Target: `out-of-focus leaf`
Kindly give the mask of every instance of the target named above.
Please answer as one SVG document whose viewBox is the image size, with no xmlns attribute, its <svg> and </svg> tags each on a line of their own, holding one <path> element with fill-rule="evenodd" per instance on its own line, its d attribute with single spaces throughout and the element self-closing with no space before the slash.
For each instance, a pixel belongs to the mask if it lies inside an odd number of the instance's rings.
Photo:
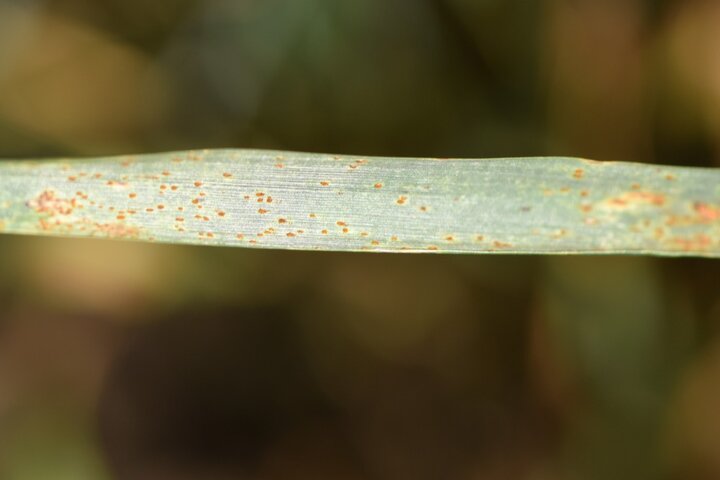
<svg viewBox="0 0 720 480">
<path fill-rule="evenodd" d="M 175 243 L 289 249 L 347 251 L 480 253 L 625 253 L 663 255 L 720 256 L 720 170 L 672 167 L 551 157 L 537 158 L 483 159 L 383 158 L 249 150 L 209 150 L 93 159 L 61 159 L 37 161 L 7 161 L 0 164 L 0 227 L 7 233 L 120 238 Z"/>
</svg>

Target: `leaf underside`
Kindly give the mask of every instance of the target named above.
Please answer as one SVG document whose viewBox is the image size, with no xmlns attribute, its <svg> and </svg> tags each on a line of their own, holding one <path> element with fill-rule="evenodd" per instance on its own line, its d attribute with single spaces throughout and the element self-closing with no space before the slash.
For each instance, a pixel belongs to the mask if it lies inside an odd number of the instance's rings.
<svg viewBox="0 0 720 480">
<path fill-rule="evenodd" d="M 0 231 L 15 234 L 117 238 L 169 243 L 307 250 L 448 253 L 580 254 L 640 254 L 670 256 L 720 256 L 720 170 L 663 166 L 554 157 L 491 159 L 380 158 L 252 150 L 207 150 L 104 158 L 0 162 Z"/>
</svg>

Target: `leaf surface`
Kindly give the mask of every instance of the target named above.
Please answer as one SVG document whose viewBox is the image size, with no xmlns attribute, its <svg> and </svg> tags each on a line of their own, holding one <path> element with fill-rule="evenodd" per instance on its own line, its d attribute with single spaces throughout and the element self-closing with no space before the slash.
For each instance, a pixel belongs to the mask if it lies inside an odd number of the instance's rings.
<svg viewBox="0 0 720 480">
<path fill-rule="evenodd" d="M 590 254 L 640 254 L 678 256 L 720 256 L 720 171 L 713 169 L 662 166 L 553 157 L 492 159 L 386 158 L 251 150 L 208 150 L 103 158 L 0 162 L 0 231 L 17 234 L 116 238 L 173 243 L 305 250 L 455 253 Z"/>
</svg>

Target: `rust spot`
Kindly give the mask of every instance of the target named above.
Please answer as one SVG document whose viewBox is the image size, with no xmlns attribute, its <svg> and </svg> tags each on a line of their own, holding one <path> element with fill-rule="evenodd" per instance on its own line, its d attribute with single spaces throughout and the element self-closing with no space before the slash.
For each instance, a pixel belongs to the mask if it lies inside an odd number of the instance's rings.
<svg viewBox="0 0 720 480">
<path fill-rule="evenodd" d="M 245 201 L 250 200 L 250 196 L 248 195 L 246 195 L 243 197 Z"/>
<path fill-rule="evenodd" d="M 286 233 L 286 236 L 291 238 L 296 236 L 296 234 L 291 232 L 287 232 L 289 233 Z"/>
<path fill-rule="evenodd" d="M 268 213 L 268 210 L 261 208 L 257 210 L 259 214 L 264 214 Z"/>
<path fill-rule="evenodd" d="M 195 187 L 201 187 L 203 184 L 203 182 L 199 181 L 195 181 L 194 184 Z"/>
<path fill-rule="evenodd" d="M 379 246 L 380 244 L 380 242 L 376 240 L 372 240 L 371 243 L 371 245 L 375 246 Z"/>
<path fill-rule="evenodd" d="M 284 218 L 279 218 L 278 221 L 279 224 L 286 224 L 287 222 L 288 221 Z"/>
<path fill-rule="evenodd" d="M 672 239 L 672 243 L 678 247 L 685 251 L 690 251 L 703 250 L 709 247 L 713 243 L 710 237 L 704 234 L 699 234 L 692 237 L 677 237 Z"/>
<path fill-rule="evenodd" d="M 93 176 L 93 178 L 98 179 L 102 178 L 102 174 L 100 173 L 95 173 Z"/>
<path fill-rule="evenodd" d="M 284 168 L 284 164 L 280 163 L 276 163 L 275 166 L 275 168 L 279 168 L 280 169 Z"/>
<path fill-rule="evenodd" d="M 584 170 L 579 168 L 574 171 L 573 176 L 576 179 L 582 179 L 584 175 Z"/>
<path fill-rule="evenodd" d="M 586 190 L 582 190 L 580 193 L 580 196 L 583 197 L 587 197 L 589 194 L 590 193 Z"/>
<path fill-rule="evenodd" d="M 132 199 L 137 197 L 137 194 L 135 193 L 130 193 L 129 192 L 128 197 Z"/>
<path fill-rule="evenodd" d="M 198 199 L 200 198 L 195 198 L 190 202 L 196 205 L 198 204 L 200 200 Z"/>
<path fill-rule="evenodd" d="M 361 232 L 360 235 L 362 237 L 368 237 L 369 235 L 369 233 L 367 232 Z"/>
<path fill-rule="evenodd" d="M 185 221 L 184 217 L 177 217 L 174 219 L 178 222 L 183 222 Z"/>
<path fill-rule="evenodd" d="M 154 209 L 152 208 L 146 208 L 146 212 L 150 213 L 154 211 Z"/>
<path fill-rule="evenodd" d="M 162 204 L 158 204 L 157 207 L 157 209 L 161 210 L 165 209 L 165 206 Z"/>
<path fill-rule="evenodd" d="M 397 241 L 400 239 L 396 236 L 395 235 L 391 236 L 391 241 Z"/>
<path fill-rule="evenodd" d="M 421 212 L 426 212 L 428 211 L 428 207 L 426 206 L 420 206 L 419 209 Z"/>
<path fill-rule="evenodd" d="M 383 184 L 378 182 L 379 183 L 375 183 L 374 186 L 375 189 L 379 189 L 383 188 Z"/>
<path fill-rule="evenodd" d="M 117 215 L 117 220 L 123 220 L 127 217 L 124 215 Z"/>
<path fill-rule="evenodd" d="M 498 241 L 494 241 L 493 243 L 494 247 L 499 248 L 511 248 L 512 246 L 511 244 L 503 242 Z"/>
<path fill-rule="evenodd" d="M 257 199 L 257 203 L 263 203 L 264 201 L 264 199 L 260 197 L 258 198 Z"/>
<path fill-rule="evenodd" d="M 427 250 L 433 251 L 437 251 L 439 248 L 437 246 L 431 245 L 427 247 Z"/>
<path fill-rule="evenodd" d="M 322 231 L 321 229 L 321 234 L 326 235 L 328 234 L 328 230 L 327 229 L 323 229 Z"/>
<path fill-rule="evenodd" d="M 314 213 L 310 213 L 309 216 L 309 218 L 313 219 L 317 218 L 316 214 Z"/>
<path fill-rule="evenodd" d="M 338 221 L 337 220 L 336 225 L 343 227 L 347 226 L 347 223 L 343 221 Z"/>
<path fill-rule="evenodd" d="M 223 217 L 227 214 L 223 211 L 218 211 L 217 214 L 219 217 Z"/>
<path fill-rule="evenodd" d="M 228 172 L 224 172 L 223 175 L 224 178 L 231 178 L 232 176 L 232 174 Z"/>
<path fill-rule="evenodd" d="M 637 204 L 648 204 L 660 207 L 664 205 L 666 201 L 665 195 L 661 194 L 644 191 L 632 191 L 624 194 L 619 197 L 613 198 L 608 201 L 610 205 L 618 207 L 624 207 Z"/>
<path fill-rule="evenodd" d="M 268 196 L 266 200 L 267 203 L 272 203 L 273 201 L 273 200 L 272 196 Z"/>
<path fill-rule="evenodd" d="M 455 237 L 452 235 L 448 235 L 443 238 L 447 241 L 450 242 L 451 242 L 455 241 Z"/>
<path fill-rule="evenodd" d="M 343 234 L 344 233 L 348 233 L 349 231 L 350 230 L 346 227 L 342 229 Z"/>
<path fill-rule="evenodd" d="M 26 205 L 40 213 L 44 213 L 53 216 L 58 214 L 63 215 L 70 215 L 77 204 L 74 198 L 69 200 L 57 197 L 55 192 L 51 190 L 45 190 L 37 197 L 29 201 Z"/>
<path fill-rule="evenodd" d="M 716 208 L 707 204 L 699 202 L 694 203 L 694 209 L 703 221 L 711 222 L 720 219 L 720 208 Z"/>
<path fill-rule="evenodd" d="M 582 206 L 581 204 L 580 210 L 585 213 L 587 213 L 591 212 L 593 208 L 592 206 L 587 204 L 583 204 Z"/>
<path fill-rule="evenodd" d="M 400 196 L 396 201 L 397 204 L 400 205 L 404 205 L 407 201 L 407 197 L 405 196 Z"/>
<path fill-rule="evenodd" d="M 320 185 L 326 187 L 330 185 L 330 182 L 326 181 L 322 181 L 321 180 Z"/>
<path fill-rule="evenodd" d="M 169 176 L 170 174 L 170 172 L 168 171 L 163 171 L 162 174 L 164 176 Z"/>
<path fill-rule="evenodd" d="M 677 177 L 673 175 L 669 174 L 665 177 L 667 181 L 672 181 L 676 180 Z"/>
<path fill-rule="evenodd" d="M 263 192 L 256 192 L 256 197 L 262 197 L 266 194 Z"/>
<path fill-rule="evenodd" d="M 75 176 L 68 176 L 67 179 L 68 181 L 75 182 L 77 179 L 77 177 Z"/>
<path fill-rule="evenodd" d="M 248 243 L 252 244 L 256 244 L 257 242 L 256 240 L 252 239 L 248 241 L 250 242 Z"/>
<path fill-rule="evenodd" d="M 104 234 L 110 238 L 114 238 L 137 237 L 140 232 L 138 228 L 134 227 L 127 226 L 124 224 L 110 223 L 112 224 L 95 224 L 94 229 L 98 232 Z"/>
<path fill-rule="evenodd" d="M 161 189 L 159 190 L 166 190 L 168 188 L 167 185 L 163 184 L 161 184 L 159 188 Z"/>
<path fill-rule="evenodd" d="M 178 186 L 177 185 L 173 185 L 170 187 L 172 191 L 176 191 L 178 190 Z"/>
<path fill-rule="evenodd" d="M 237 234 L 236 237 L 238 240 L 242 240 L 244 239 L 244 235 L 242 234 Z"/>
<path fill-rule="evenodd" d="M 476 235 L 475 240 L 479 242 L 482 242 L 484 240 L 484 236 L 480 235 Z"/>
<path fill-rule="evenodd" d="M 637 183 L 634 183 L 631 185 L 631 189 L 634 190 L 640 190 L 641 186 L 641 185 Z"/>
<path fill-rule="evenodd" d="M 302 229 L 300 229 L 296 231 L 298 232 L 296 233 L 300 234 L 304 234 L 306 232 Z"/>
</svg>

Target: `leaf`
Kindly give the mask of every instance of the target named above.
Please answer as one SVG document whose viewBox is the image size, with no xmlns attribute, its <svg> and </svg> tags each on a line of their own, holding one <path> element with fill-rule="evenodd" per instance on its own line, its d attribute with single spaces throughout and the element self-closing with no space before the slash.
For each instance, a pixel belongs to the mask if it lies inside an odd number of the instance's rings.
<svg viewBox="0 0 720 480">
<path fill-rule="evenodd" d="M 106 158 L 0 162 L 0 231 L 17 234 L 116 238 L 174 243 L 306 250 L 459 253 L 606 254 L 640 254 L 674 256 L 720 256 L 720 170 L 673 167 L 555 157 L 491 159 L 382 158 L 250 150 L 209 150 Z"/>
</svg>

